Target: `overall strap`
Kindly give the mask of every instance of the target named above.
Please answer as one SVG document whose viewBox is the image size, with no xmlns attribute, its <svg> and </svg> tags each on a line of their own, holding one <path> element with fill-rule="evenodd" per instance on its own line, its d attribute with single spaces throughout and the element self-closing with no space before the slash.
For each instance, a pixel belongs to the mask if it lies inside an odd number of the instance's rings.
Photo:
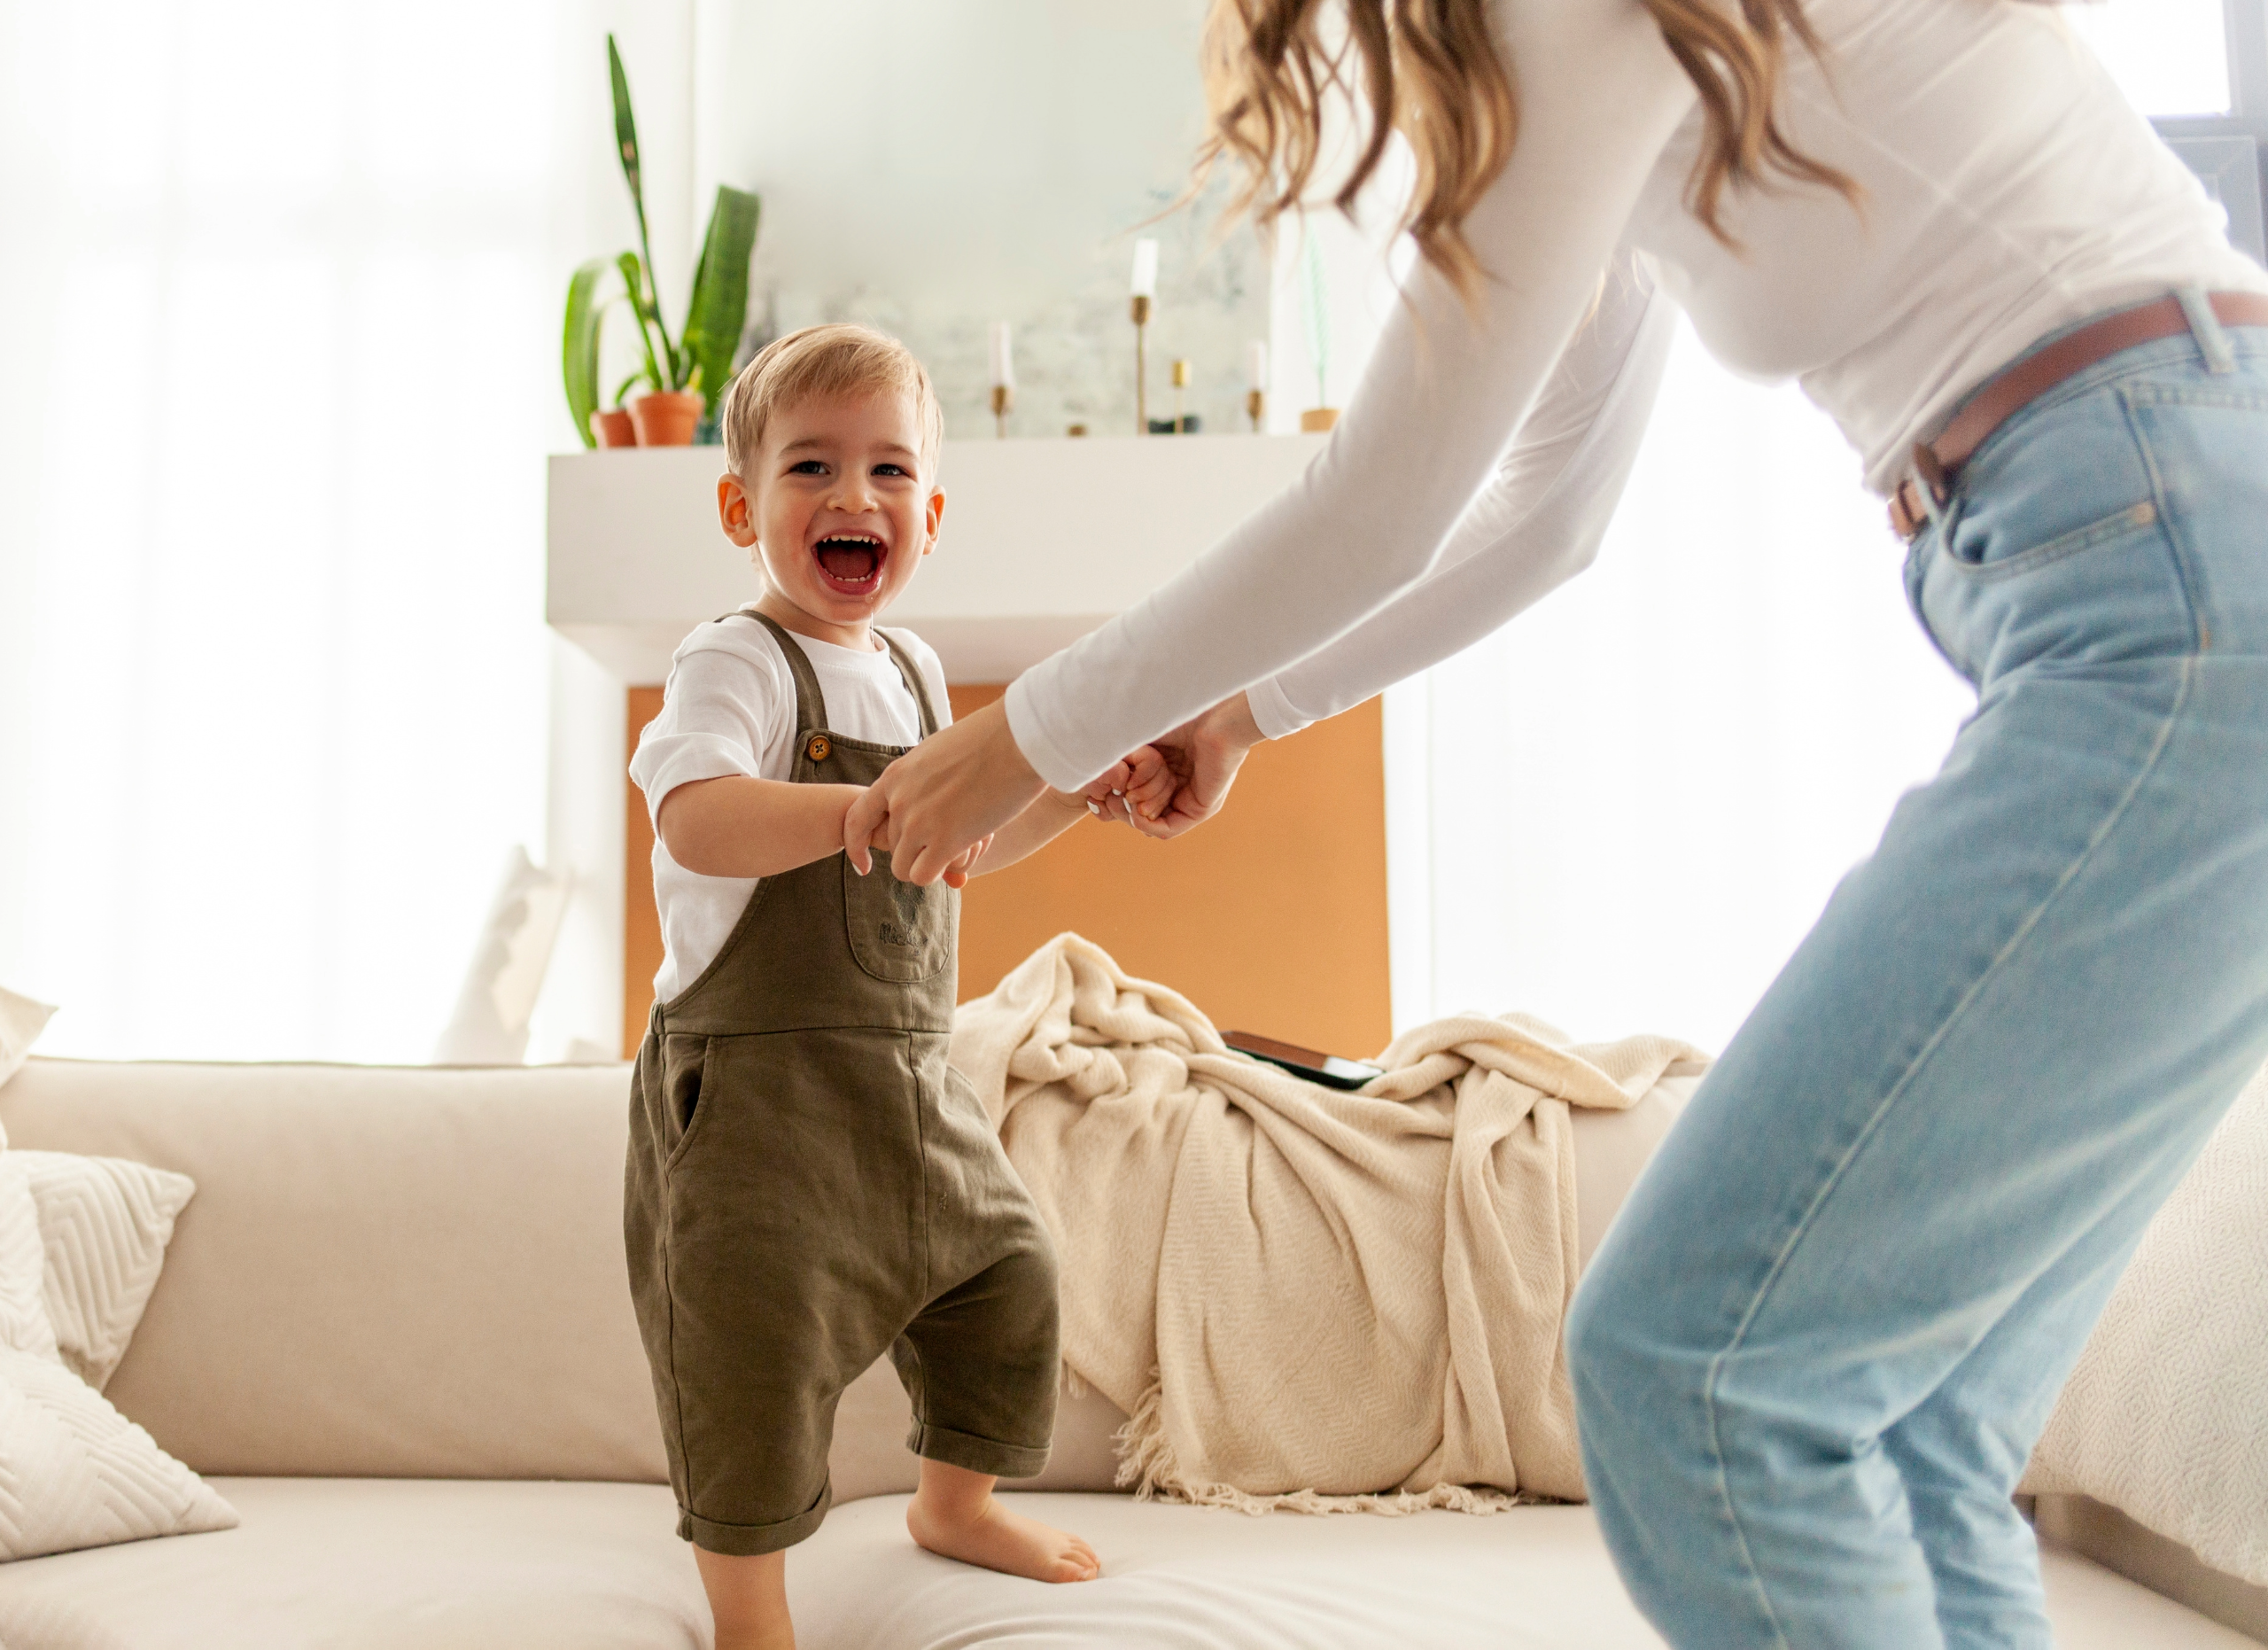
<svg viewBox="0 0 2268 1650">
<path fill-rule="evenodd" d="M 897 642 L 876 627 L 874 633 L 883 640 L 902 677 L 917 701 L 920 717 L 921 736 L 925 739 L 934 736 L 939 729 L 935 710 L 920 671 L 907 653 Z"/>
<path fill-rule="evenodd" d="M 825 698 L 808 657 L 783 627 L 762 612 L 742 609 L 739 615 L 754 619 L 772 632 L 795 681 L 797 702 L 797 736 L 799 743 L 804 735 L 827 728 Z"/>
</svg>

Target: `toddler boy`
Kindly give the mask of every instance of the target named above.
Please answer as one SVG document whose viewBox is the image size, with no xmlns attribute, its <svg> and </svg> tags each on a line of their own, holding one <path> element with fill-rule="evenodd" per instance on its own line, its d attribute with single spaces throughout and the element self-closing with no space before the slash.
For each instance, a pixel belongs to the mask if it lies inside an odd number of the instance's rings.
<svg viewBox="0 0 2268 1650">
<path fill-rule="evenodd" d="M 634 1301 L 653 1374 L 673 1488 L 717 1621 L 718 1650 L 789 1644 L 783 1550 L 815 1532 L 829 1506 L 827 1448 L 841 1390 L 886 1350 L 911 1397 L 921 1478 L 906 1519 L 914 1540 L 944 1555 L 1046 1581 L 1082 1581 L 1099 1569 L 1087 1543 L 1010 1512 L 991 1496 L 995 1478 L 1038 1472 L 1050 1449 L 1058 1376 L 1056 1266 L 1042 1222 L 967 1084 L 946 1062 L 955 994 L 958 883 L 1027 855 L 1078 820 L 1087 798 L 1049 792 L 928 889 L 850 868 L 841 852 L 844 814 L 863 787 L 950 713 L 937 657 L 912 633 L 874 627 L 935 545 L 945 497 L 935 480 L 942 419 L 927 373 L 901 344 L 862 327 L 809 327 L 771 344 L 737 378 L 721 406 L 729 471 L 718 484 L 722 527 L 761 563 L 765 589 L 751 606 L 695 630 L 676 652 L 662 714 L 645 730 L 631 768 L 656 823 L 653 873 L 666 952 L 635 1076 L 625 1225 Z M 1137 789 L 1126 764 L 1097 786 Z"/>
</svg>

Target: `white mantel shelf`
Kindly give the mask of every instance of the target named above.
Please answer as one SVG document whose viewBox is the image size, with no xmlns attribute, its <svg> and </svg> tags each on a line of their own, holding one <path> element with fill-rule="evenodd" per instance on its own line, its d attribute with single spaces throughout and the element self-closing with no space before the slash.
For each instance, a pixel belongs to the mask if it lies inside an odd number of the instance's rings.
<svg viewBox="0 0 2268 1650">
<path fill-rule="evenodd" d="M 941 467 L 949 502 L 937 552 L 888 615 L 930 642 L 954 681 L 1004 681 L 1138 601 L 1301 473 L 1328 440 L 1325 435 L 949 440 Z M 676 645 L 695 625 L 746 603 L 758 590 L 746 553 L 724 538 L 716 522 L 714 494 L 721 448 L 611 449 L 555 456 L 549 461 L 547 620 L 627 685 L 661 683 Z"/>
</svg>

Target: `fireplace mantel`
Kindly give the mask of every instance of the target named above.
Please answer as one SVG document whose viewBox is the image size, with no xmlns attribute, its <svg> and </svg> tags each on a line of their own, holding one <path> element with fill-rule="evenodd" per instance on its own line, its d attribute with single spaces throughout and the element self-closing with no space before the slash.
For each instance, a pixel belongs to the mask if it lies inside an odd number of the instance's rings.
<svg viewBox="0 0 2268 1650">
<path fill-rule="evenodd" d="M 1260 436 L 949 440 L 941 464 L 949 502 L 936 556 L 891 610 L 889 620 L 913 627 L 936 648 L 953 681 L 1004 681 L 1142 598 L 1303 471 L 1329 439 L 1325 435 Z M 695 625 L 745 603 L 757 590 L 744 552 L 722 537 L 713 503 L 720 448 L 613 449 L 555 456 L 549 462 L 548 621 L 626 686 L 661 683 L 676 645 Z"/>
</svg>

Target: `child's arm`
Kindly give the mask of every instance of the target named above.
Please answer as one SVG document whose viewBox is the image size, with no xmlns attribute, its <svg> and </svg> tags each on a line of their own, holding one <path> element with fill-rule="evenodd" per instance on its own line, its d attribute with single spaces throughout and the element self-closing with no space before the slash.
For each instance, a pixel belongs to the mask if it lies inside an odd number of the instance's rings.
<svg viewBox="0 0 2268 1650">
<path fill-rule="evenodd" d="M 734 774 L 683 783 L 663 798 L 656 828 L 670 857 L 685 869 L 702 876 L 747 879 L 777 875 L 842 851 L 844 817 L 863 786 L 794 783 Z"/>
<path fill-rule="evenodd" d="M 1174 777 L 1159 751 L 1146 745 L 1096 780 L 1084 793 L 1046 790 L 984 844 L 967 863 L 967 876 L 982 875 L 1006 868 L 1037 852 L 1089 813 L 1106 819 L 1125 817 L 1138 810 L 1148 819 L 1171 797 Z"/>
</svg>

